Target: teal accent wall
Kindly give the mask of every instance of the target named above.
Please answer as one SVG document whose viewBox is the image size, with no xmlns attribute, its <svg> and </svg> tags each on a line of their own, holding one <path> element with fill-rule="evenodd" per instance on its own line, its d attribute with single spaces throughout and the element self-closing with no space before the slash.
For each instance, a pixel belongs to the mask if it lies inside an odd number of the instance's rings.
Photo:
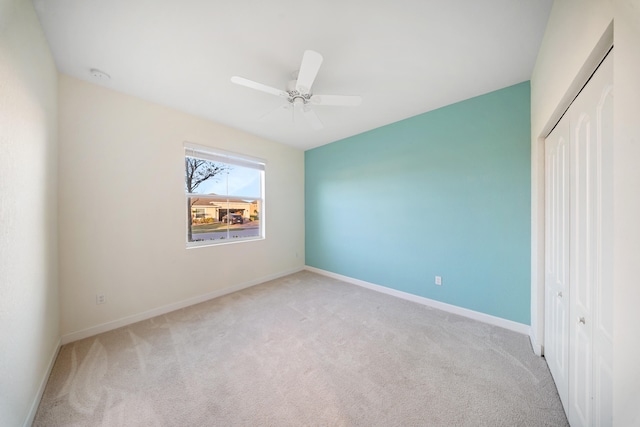
<svg viewBox="0 0 640 427">
<path fill-rule="evenodd" d="M 530 83 L 525 82 L 426 113 L 308 151 L 305 155 L 306 265 L 528 325 L 530 321 Z M 435 275 L 442 276 L 443 286 L 434 285 Z"/>
</svg>

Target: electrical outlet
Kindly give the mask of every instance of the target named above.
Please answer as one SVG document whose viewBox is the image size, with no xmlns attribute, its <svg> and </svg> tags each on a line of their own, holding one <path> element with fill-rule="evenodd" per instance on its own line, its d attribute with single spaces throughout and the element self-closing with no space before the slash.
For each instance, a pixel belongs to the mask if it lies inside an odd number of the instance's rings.
<svg viewBox="0 0 640 427">
<path fill-rule="evenodd" d="M 441 286 L 442 284 L 442 277 L 440 276 L 435 276 L 435 285 Z"/>
<path fill-rule="evenodd" d="M 96 304 L 98 305 L 107 303 L 106 302 L 106 298 L 105 294 L 101 293 L 97 293 L 99 294 L 96 294 Z"/>
</svg>

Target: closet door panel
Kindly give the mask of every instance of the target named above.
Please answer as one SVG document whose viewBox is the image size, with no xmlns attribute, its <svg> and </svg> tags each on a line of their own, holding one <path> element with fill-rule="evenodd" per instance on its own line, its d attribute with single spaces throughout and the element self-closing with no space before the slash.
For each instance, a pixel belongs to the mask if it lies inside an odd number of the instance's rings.
<svg viewBox="0 0 640 427">
<path fill-rule="evenodd" d="M 546 141 L 545 147 L 546 165 L 545 177 L 546 187 L 546 241 L 545 310 L 545 356 L 551 372 L 564 408 L 568 407 L 569 380 L 569 313 L 568 309 L 569 297 L 569 249 L 570 227 L 569 217 L 570 213 L 569 195 L 570 183 L 570 129 L 568 120 L 561 120 Z"/>
<path fill-rule="evenodd" d="M 571 285 L 569 310 L 570 360 L 569 420 L 573 426 L 611 425 L 612 361 L 612 252 L 611 248 L 612 212 L 611 195 L 613 135 L 612 121 L 613 117 L 612 54 L 602 64 L 570 109 L 572 133 L 571 194 Z"/>
<path fill-rule="evenodd" d="M 593 122 L 588 110 L 584 109 L 585 103 L 583 97 L 579 97 L 571 107 L 572 137 L 572 166 L 571 198 L 572 204 L 571 215 L 572 221 L 571 244 L 571 290 L 570 307 L 571 319 L 569 323 L 570 329 L 570 384 L 570 403 L 569 414 L 572 425 L 586 426 L 591 424 L 592 414 L 591 396 L 592 392 L 592 341 L 591 337 L 592 321 L 591 317 L 594 274 L 593 254 L 595 246 L 593 230 L 594 176 L 597 172 L 593 167 L 595 153 L 593 143 Z"/>
<path fill-rule="evenodd" d="M 596 83 L 601 89 L 599 93 L 595 110 L 598 159 L 596 166 L 598 170 L 597 192 L 598 202 L 594 209 L 598 221 L 594 231 L 598 242 L 597 253 L 594 257 L 598 266 L 597 279 L 594 284 L 592 341 L 593 339 L 593 377 L 594 381 L 593 396 L 594 407 L 593 426 L 610 426 L 612 422 L 612 408 L 613 380 L 612 376 L 613 356 L 613 293 L 611 285 L 613 277 L 613 172 L 613 81 L 606 79 L 607 73 L 612 74 L 612 62 L 609 57 L 602 65 L 602 74 L 594 77 Z"/>
</svg>

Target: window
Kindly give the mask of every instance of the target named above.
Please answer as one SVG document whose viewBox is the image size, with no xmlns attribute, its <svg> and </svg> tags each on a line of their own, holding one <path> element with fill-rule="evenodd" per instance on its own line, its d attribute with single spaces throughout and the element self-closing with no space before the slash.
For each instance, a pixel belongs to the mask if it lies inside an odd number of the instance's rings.
<svg viewBox="0 0 640 427">
<path fill-rule="evenodd" d="M 196 219 L 201 219 L 206 217 L 206 210 L 204 209 L 192 208 L 192 212 L 194 213 Z"/>
<path fill-rule="evenodd" d="M 185 143 L 185 190 L 187 213 L 187 247 L 260 239 L 264 237 L 264 181 L 265 161 L 193 144 Z"/>
</svg>

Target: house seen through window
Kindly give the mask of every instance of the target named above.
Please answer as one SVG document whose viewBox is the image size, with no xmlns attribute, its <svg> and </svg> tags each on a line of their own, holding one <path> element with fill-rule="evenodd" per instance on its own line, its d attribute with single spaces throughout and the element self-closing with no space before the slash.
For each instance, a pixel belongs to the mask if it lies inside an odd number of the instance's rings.
<svg viewBox="0 0 640 427">
<path fill-rule="evenodd" d="M 211 148 L 185 143 L 185 188 L 187 215 L 187 247 L 239 241 L 261 239 L 264 235 L 264 182 L 265 162 L 260 160 Z"/>
</svg>

